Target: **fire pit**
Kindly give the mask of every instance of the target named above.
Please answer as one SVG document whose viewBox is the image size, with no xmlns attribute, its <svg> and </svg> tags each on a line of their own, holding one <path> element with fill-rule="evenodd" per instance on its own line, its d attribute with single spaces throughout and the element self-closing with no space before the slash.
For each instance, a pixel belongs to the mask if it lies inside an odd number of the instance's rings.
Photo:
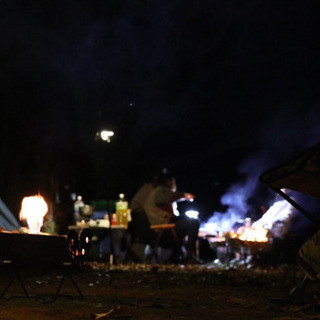
<svg viewBox="0 0 320 320">
<path fill-rule="evenodd" d="M 72 262 L 70 253 L 68 249 L 67 239 L 66 236 L 61 236 L 34 234 L 4 232 L 0 232 L 0 259 L 3 261 L 10 261 L 13 263 L 22 267 L 33 266 L 41 267 L 44 266 L 49 267 L 59 265 L 64 262 Z"/>
<path fill-rule="evenodd" d="M 243 248 L 250 249 L 250 253 L 254 255 L 269 248 L 270 242 L 268 236 L 268 230 L 262 227 L 257 228 L 247 227 L 242 226 L 237 231 L 231 230 L 227 238 L 227 240 L 231 248 L 235 251 L 239 251 Z"/>
<path fill-rule="evenodd" d="M 205 235 L 211 248 L 216 251 L 218 260 L 222 263 L 229 262 L 229 261 L 233 255 L 237 256 L 237 252 L 241 259 L 245 259 L 247 255 L 248 256 L 257 255 L 267 250 L 270 246 L 270 241 L 268 237 L 268 230 L 262 228 L 242 227 L 236 230 L 236 233 L 233 229 L 229 232 L 224 232 L 223 236 L 215 235 Z"/>
<path fill-rule="evenodd" d="M 206 235 L 205 237 L 209 244 L 210 248 L 216 252 L 218 261 L 221 263 L 226 263 L 230 260 L 231 252 L 229 244 L 226 240 L 226 235 L 221 236 L 217 235 Z"/>
<path fill-rule="evenodd" d="M 209 244 L 212 249 L 216 249 L 218 247 L 224 247 L 226 244 L 226 238 L 225 236 L 221 237 L 216 236 L 212 235 L 206 235 L 205 237 L 207 240 Z"/>
<path fill-rule="evenodd" d="M 55 300 L 59 294 L 63 282 L 66 276 L 70 279 L 81 297 L 83 297 L 81 292 L 70 272 L 72 267 L 78 268 L 82 266 L 84 261 L 91 237 L 91 232 L 86 229 L 78 236 L 77 232 L 71 232 L 65 236 L 60 236 L 45 234 L 36 234 L 12 232 L 0 232 L 0 262 L 5 266 L 9 266 L 13 272 L 13 276 L 0 295 L 2 299 L 15 279 L 19 281 L 26 296 L 29 296 L 21 277 L 21 272 L 23 269 L 30 268 L 33 270 L 40 270 L 57 269 L 61 271 L 63 275 L 57 291 L 53 300 Z"/>
<path fill-rule="evenodd" d="M 233 251 L 240 252 L 242 248 L 249 249 L 251 254 L 254 255 L 258 254 L 268 249 L 270 245 L 270 242 L 249 241 L 238 239 L 240 238 L 231 238 L 231 237 L 227 240 L 229 244 Z"/>
</svg>

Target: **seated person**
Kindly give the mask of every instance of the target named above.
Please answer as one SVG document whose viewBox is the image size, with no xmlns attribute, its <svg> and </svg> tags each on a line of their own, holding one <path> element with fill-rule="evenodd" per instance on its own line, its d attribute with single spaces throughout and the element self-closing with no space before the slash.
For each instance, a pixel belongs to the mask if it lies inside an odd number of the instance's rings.
<svg viewBox="0 0 320 320">
<path fill-rule="evenodd" d="M 136 214 L 134 213 L 144 212 L 143 206 L 145 201 L 148 197 L 149 195 L 156 186 L 156 174 L 151 181 L 149 181 L 145 182 L 135 194 L 132 199 L 130 203 L 130 207 L 132 215 Z"/>
<path fill-rule="evenodd" d="M 150 192 L 148 196 L 144 201 L 143 208 L 151 225 L 174 223 L 176 226 L 176 232 L 179 239 L 183 240 L 187 237 L 186 247 L 187 251 L 186 263 L 198 263 L 199 261 L 196 256 L 196 241 L 198 237 L 198 233 L 200 224 L 198 220 L 179 215 L 177 208 L 177 201 L 193 201 L 194 197 L 193 194 L 177 191 L 175 179 L 176 178 L 165 172 L 158 175 L 155 187 Z"/>
</svg>

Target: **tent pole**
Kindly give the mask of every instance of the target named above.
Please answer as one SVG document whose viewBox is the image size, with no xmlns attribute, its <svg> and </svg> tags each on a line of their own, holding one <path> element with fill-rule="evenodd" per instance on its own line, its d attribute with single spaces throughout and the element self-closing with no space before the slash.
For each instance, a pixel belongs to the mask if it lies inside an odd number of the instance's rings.
<svg viewBox="0 0 320 320">
<path fill-rule="evenodd" d="M 271 188 L 286 200 L 294 207 L 298 210 L 304 215 L 312 222 L 320 226 L 320 221 L 318 220 L 312 215 L 302 207 L 290 197 L 284 192 L 280 189 L 275 188 Z"/>
</svg>

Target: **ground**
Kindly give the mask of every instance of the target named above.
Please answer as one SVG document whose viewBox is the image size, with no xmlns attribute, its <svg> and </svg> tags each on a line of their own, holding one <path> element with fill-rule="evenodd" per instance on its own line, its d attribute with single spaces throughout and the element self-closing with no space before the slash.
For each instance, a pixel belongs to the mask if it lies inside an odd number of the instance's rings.
<svg viewBox="0 0 320 320">
<path fill-rule="evenodd" d="M 69 278 L 65 278 L 59 295 L 53 303 L 52 300 L 61 280 L 61 275 L 55 271 L 21 271 L 21 277 L 30 296 L 26 297 L 17 279 L 13 283 L 1 300 L 0 319 L 33 319 L 67 319 L 72 320 L 101 319 L 133 319 L 142 320 L 179 319 L 258 320 L 269 320 L 320 319 L 314 305 L 274 307 L 267 302 L 270 297 L 283 297 L 304 277 L 302 272 L 296 265 L 281 266 L 277 268 L 256 268 L 221 266 L 210 264 L 199 266 L 186 266 L 133 264 L 111 265 L 105 263 L 89 262 L 81 270 L 72 274 L 83 295 L 83 300 L 79 295 Z M 1 275 L 1 288 L 5 288 L 10 270 L 4 270 Z"/>
</svg>

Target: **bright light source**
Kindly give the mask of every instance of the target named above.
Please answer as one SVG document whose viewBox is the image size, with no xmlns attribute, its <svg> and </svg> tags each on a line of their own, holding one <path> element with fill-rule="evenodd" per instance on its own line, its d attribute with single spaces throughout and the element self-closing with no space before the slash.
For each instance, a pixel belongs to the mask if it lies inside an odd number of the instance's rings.
<svg viewBox="0 0 320 320">
<path fill-rule="evenodd" d="M 106 130 L 102 130 L 100 133 L 100 138 L 104 141 L 110 142 L 110 139 L 113 135 L 114 137 L 114 132 L 112 131 Z"/>
<path fill-rule="evenodd" d="M 29 231 L 30 233 L 39 234 L 42 226 L 43 224 L 43 219 L 45 215 L 48 211 L 48 207 L 44 199 L 41 195 L 35 195 L 37 196 L 24 197 L 22 201 L 20 213 L 19 214 L 20 220 L 26 220 L 28 225 Z"/>
<path fill-rule="evenodd" d="M 185 214 L 187 217 L 197 219 L 199 214 L 199 212 L 195 210 L 189 210 L 185 212 Z"/>
</svg>

